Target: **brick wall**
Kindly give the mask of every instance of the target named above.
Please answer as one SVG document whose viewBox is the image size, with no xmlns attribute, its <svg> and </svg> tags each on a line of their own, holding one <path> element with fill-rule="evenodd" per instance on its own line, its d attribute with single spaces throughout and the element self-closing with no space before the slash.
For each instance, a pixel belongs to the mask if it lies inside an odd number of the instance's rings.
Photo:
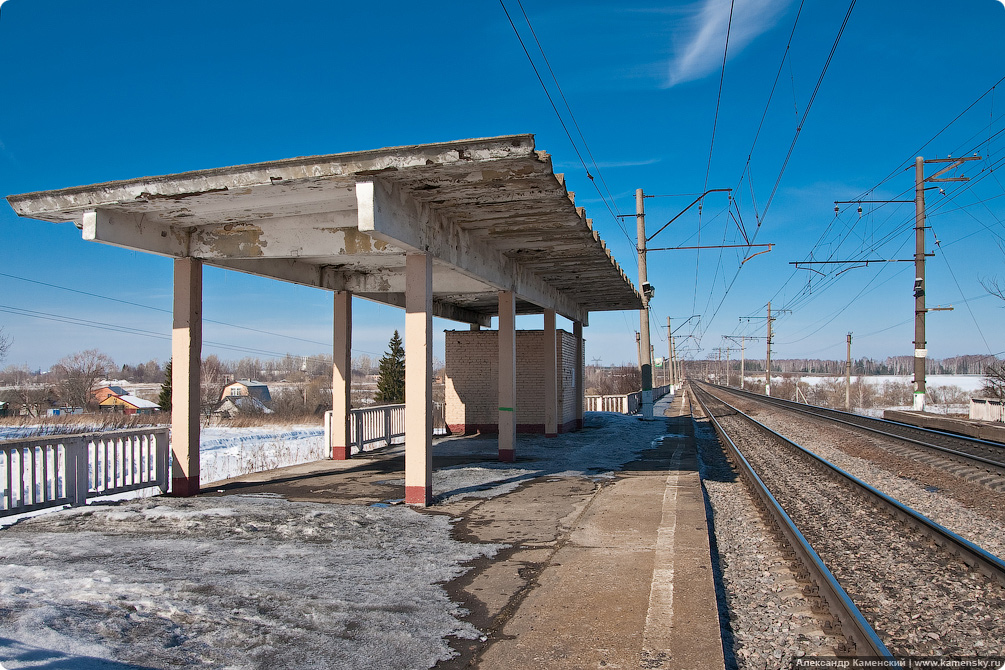
<svg viewBox="0 0 1005 670">
<path fill-rule="evenodd" d="M 478 331 L 445 331 L 445 374 L 446 422 L 452 433 L 498 432 L 498 331 L 482 330 Z M 516 420 L 518 432 L 544 433 L 544 378 L 543 331 L 516 331 L 517 384 Z M 566 432 L 576 427 L 575 383 L 578 372 L 575 363 L 575 337 L 559 328 L 556 333 L 558 372 L 558 394 L 559 432 Z"/>
<path fill-rule="evenodd" d="M 582 366 L 577 365 L 575 339 L 574 335 L 559 329 L 557 333 L 559 378 L 558 382 L 559 410 L 559 432 L 567 432 L 576 428 L 576 380 L 583 372 Z"/>
</svg>

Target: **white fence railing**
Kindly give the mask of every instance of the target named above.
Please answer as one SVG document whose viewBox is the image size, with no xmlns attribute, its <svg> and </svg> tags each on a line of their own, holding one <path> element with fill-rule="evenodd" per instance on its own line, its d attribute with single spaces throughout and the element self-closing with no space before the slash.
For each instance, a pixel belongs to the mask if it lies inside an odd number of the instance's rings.
<svg viewBox="0 0 1005 670">
<path fill-rule="evenodd" d="M 1001 422 L 1005 421 L 1005 400 L 992 398 L 971 398 L 969 416 L 970 419 L 986 421 Z"/>
<path fill-rule="evenodd" d="M 352 454 L 359 453 L 381 447 L 404 443 L 405 430 L 405 404 L 395 404 L 354 409 L 350 411 L 350 445 Z M 433 434 L 446 434 L 443 403 L 433 402 Z M 327 411 L 324 416 L 325 444 L 330 452 L 333 436 L 332 411 Z"/>
<path fill-rule="evenodd" d="M 625 414 L 634 414 L 639 411 L 641 404 L 641 391 L 623 395 L 584 395 L 585 404 L 584 411 L 598 411 L 613 412 Z M 653 400 L 655 401 L 665 396 L 672 389 L 669 384 L 653 388 Z"/>
<path fill-rule="evenodd" d="M 165 493 L 168 489 L 170 445 L 168 427 L 153 427 L 74 435 L 57 435 L 0 442 L 0 471 L 2 475 L 3 498 L 0 516 L 7 516 L 49 507 L 84 504 L 88 498 L 156 487 Z"/>
<path fill-rule="evenodd" d="M 368 451 L 367 447 L 375 448 L 403 442 L 405 430 L 405 404 L 396 404 L 350 410 L 350 445 L 352 454 Z M 335 432 L 332 425 L 333 411 L 326 411 L 324 420 L 325 443 L 330 450 Z"/>
</svg>

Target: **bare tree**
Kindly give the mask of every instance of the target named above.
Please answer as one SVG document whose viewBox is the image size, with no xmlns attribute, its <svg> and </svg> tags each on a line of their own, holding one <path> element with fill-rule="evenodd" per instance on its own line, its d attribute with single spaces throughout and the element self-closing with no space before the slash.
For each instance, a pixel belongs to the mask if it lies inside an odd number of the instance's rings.
<svg viewBox="0 0 1005 670">
<path fill-rule="evenodd" d="M 993 295 L 1001 300 L 1005 301 L 1005 289 L 998 278 L 994 276 L 989 277 L 979 277 L 979 282 L 989 294 Z"/>
<path fill-rule="evenodd" d="M 263 369 L 262 363 L 258 358 L 246 357 L 238 361 L 234 367 L 234 372 L 235 378 L 240 379 L 255 380 L 260 376 Z"/>
<path fill-rule="evenodd" d="M 225 372 L 224 365 L 216 355 L 211 355 L 202 359 L 200 371 L 201 375 L 200 386 L 201 393 L 200 403 L 203 415 L 209 417 L 220 401 L 224 385 L 223 378 Z"/>
<path fill-rule="evenodd" d="M 982 397 L 997 398 L 1005 398 L 1005 362 L 995 360 L 984 366 L 984 378 L 981 393 Z M 1005 302 L 1005 287 L 1002 286 L 997 277 L 983 277 L 978 280 L 988 293 Z"/>
<path fill-rule="evenodd" d="M 4 335 L 2 327 L 0 330 L 0 361 L 2 361 L 6 356 L 12 344 L 12 339 L 10 336 Z"/>
<path fill-rule="evenodd" d="M 36 386 L 23 386 L 6 390 L 0 394 L 0 400 L 8 402 L 16 415 L 23 414 L 32 417 L 40 417 L 48 408 L 52 407 L 56 400 L 56 394 L 52 389 L 41 385 Z"/>
<path fill-rule="evenodd" d="M 109 356 L 95 349 L 72 354 L 61 359 L 52 368 L 52 372 L 57 376 L 57 387 L 64 402 L 73 407 L 86 408 L 93 400 L 92 393 L 95 389 L 98 381 L 106 377 L 110 371 L 115 368 L 115 364 Z"/>
<path fill-rule="evenodd" d="M 984 371 L 983 385 L 979 396 L 989 398 L 1005 398 L 1005 362 L 1001 361 L 995 361 L 985 366 Z"/>
</svg>

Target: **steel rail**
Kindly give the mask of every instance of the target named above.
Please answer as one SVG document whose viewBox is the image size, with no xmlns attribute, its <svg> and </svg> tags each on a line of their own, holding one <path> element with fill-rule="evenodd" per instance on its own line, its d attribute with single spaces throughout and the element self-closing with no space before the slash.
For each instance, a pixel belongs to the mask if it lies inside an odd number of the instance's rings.
<svg viewBox="0 0 1005 670">
<path fill-rule="evenodd" d="M 706 391 L 692 387 L 692 393 L 742 473 L 773 518 L 776 525 L 813 579 L 835 618 L 839 621 L 844 636 L 854 645 L 856 655 L 884 658 L 889 664 L 885 667 L 902 668 L 901 664 L 897 661 L 847 593 L 769 490 L 704 401 L 702 395 L 713 397 Z"/>
<path fill-rule="evenodd" d="M 1005 445 L 984 440 L 877 418 L 867 417 L 830 408 L 765 396 L 745 390 L 709 384 L 711 386 L 758 401 L 824 419 L 906 442 L 954 456 L 996 470 L 1000 475 L 1005 475 L 1005 460 L 995 460 L 891 432 L 864 424 L 874 423 L 906 429 L 917 433 L 934 435 L 976 445 L 983 448 L 1001 452 L 1005 459 Z"/>
<path fill-rule="evenodd" d="M 899 519 L 910 523 L 931 537 L 935 543 L 959 558 L 966 564 L 1005 585 L 1005 561 L 880 491 L 874 487 L 757 421 L 730 404 L 704 391 L 704 392 L 761 429 L 801 452 L 825 468 L 829 473 L 852 484 L 853 488 L 864 492 L 882 507 L 889 509 Z"/>
</svg>

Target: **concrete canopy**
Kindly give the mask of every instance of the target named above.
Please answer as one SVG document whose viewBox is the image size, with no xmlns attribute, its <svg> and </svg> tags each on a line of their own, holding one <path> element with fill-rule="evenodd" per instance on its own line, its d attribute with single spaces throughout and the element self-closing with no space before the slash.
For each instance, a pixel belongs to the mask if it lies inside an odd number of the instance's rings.
<svg viewBox="0 0 1005 670">
<path fill-rule="evenodd" d="M 535 150 L 533 135 L 516 135 L 273 161 L 9 196 L 7 200 L 20 216 L 55 222 L 74 221 L 86 239 L 176 258 L 195 258 L 212 265 L 328 290 L 343 291 L 386 304 L 405 306 L 405 253 L 424 252 L 433 257 L 433 315 L 484 326 L 498 310 L 498 290 L 515 292 L 517 313 L 540 313 L 550 309 L 572 320 L 587 323 L 589 311 L 641 310 L 641 297 L 565 187 L 563 177 L 553 172 L 549 154 Z"/>
</svg>

